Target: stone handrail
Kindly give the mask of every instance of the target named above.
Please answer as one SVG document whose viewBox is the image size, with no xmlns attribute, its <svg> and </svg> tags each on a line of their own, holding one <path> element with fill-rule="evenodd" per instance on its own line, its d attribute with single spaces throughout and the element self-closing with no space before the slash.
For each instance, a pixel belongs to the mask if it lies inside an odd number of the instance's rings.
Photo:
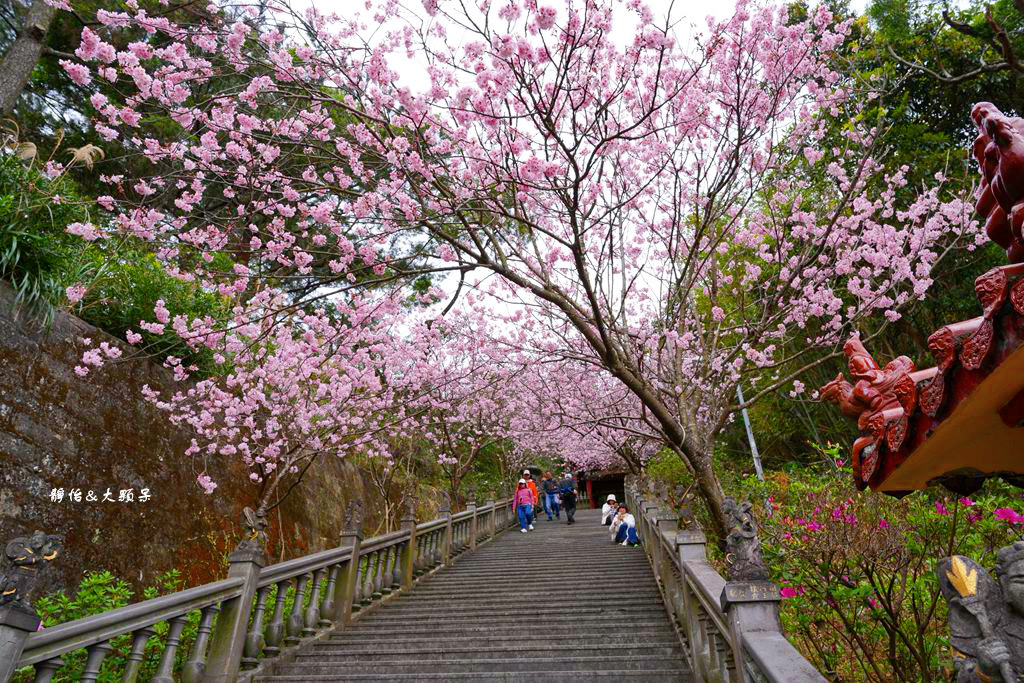
<svg viewBox="0 0 1024 683">
<path fill-rule="evenodd" d="M 632 479 L 626 483 L 626 500 L 637 521 L 638 532 L 653 569 L 665 604 L 681 637 L 688 662 L 697 681 L 741 683 L 748 681 L 776 683 L 825 683 L 825 679 L 783 635 L 777 604 L 781 599 L 778 587 L 771 582 L 731 582 L 724 579 L 707 560 L 705 535 L 699 530 L 679 530 L 679 516 L 671 506 L 650 492 L 641 490 Z"/>
<path fill-rule="evenodd" d="M 478 507 L 471 503 L 466 511 L 454 515 L 443 509 L 441 518 L 418 525 L 408 514 L 398 531 L 363 541 L 358 525 L 342 532 L 339 547 L 265 567 L 264 551 L 254 540 L 244 541 L 230 557 L 230 569 L 225 579 L 35 632 L 38 618 L 22 609 L 0 606 L 0 683 L 7 683 L 19 667 L 34 666 L 36 683 L 48 683 L 65 665 L 64 656 L 84 649 L 88 655 L 80 681 L 96 681 L 115 638 L 125 638 L 126 664 L 118 675 L 125 683 L 136 681 L 156 625 L 167 622 L 166 636 L 153 683 L 171 683 L 176 680 L 187 683 L 235 681 L 272 668 L 277 661 L 284 661 L 306 642 L 333 627 L 345 625 L 392 594 L 410 589 L 417 579 L 488 540 L 514 523 L 511 499 Z M 198 620 L 196 635 L 183 668 L 174 670 L 183 632 L 190 620 Z"/>
</svg>

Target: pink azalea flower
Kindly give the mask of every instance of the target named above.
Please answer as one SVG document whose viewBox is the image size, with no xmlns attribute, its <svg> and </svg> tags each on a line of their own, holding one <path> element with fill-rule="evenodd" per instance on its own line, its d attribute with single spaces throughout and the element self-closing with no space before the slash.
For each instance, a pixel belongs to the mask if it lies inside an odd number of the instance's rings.
<svg viewBox="0 0 1024 683">
<path fill-rule="evenodd" d="M 1020 524 L 1024 523 L 1024 516 L 1021 515 L 1014 510 L 1009 508 L 1001 508 L 993 511 L 993 514 L 996 518 L 1011 524 Z"/>
</svg>

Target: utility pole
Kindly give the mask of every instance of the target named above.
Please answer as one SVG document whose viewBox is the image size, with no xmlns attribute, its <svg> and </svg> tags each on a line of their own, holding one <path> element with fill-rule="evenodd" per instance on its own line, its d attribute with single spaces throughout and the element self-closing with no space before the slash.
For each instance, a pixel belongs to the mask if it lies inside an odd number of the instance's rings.
<svg viewBox="0 0 1024 683">
<path fill-rule="evenodd" d="M 747 409 L 744 405 L 741 409 L 742 414 L 757 476 L 760 481 L 764 481 L 764 475 L 758 449 L 752 429 Z M 737 394 L 740 405 L 743 406 L 744 400 L 741 386 L 737 383 Z"/>
</svg>

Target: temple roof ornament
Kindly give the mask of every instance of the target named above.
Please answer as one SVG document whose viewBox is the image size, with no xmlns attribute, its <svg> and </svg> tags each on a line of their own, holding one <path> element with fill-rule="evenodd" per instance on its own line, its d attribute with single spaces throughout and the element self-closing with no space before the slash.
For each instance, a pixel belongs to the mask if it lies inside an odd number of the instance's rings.
<svg viewBox="0 0 1024 683">
<path fill-rule="evenodd" d="M 970 114 L 979 132 L 973 148 L 983 178 L 975 210 L 985 219 L 988 236 L 1006 251 L 1011 264 L 995 268 L 976 278 L 975 289 L 980 306 L 980 317 L 943 326 L 928 338 L 928 348 L 937 365 L 918 372 L 909 357 L 901 356 L 880 367 L 858 338 L 849 339 L 845 348 L 852 380 L 840 375 L 820 389 L 820 400 L 836 402 L 844 414 L 857 420 L 861 435 L 852 446 L 856 485 L 898 494 L 939 483 L 963 495 L 977 490 L 986 478 L 998 476 L 1018 485 L 1024 484 L 1024 291 L 1024 242 L 1021 230 L 1024 225 L 1024 119 L 1005 116 L 991 103 L 978 103 Z"/>
</svg>

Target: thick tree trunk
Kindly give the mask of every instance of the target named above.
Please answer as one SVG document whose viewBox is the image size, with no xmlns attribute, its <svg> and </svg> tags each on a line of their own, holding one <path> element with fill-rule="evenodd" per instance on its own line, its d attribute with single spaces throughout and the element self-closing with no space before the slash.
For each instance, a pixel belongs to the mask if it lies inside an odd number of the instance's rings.
<svg viewBox="0 0 1024 683">
<path fill-rule="evenodd" d="M 672 448 L 681 459 L 692 468 L 698 491 L 708 510 L 714 527 L 711 531 L 722 546 L 728 533 L 728 524 L 724 511 L 724 505 L 725 495 L 719 479 L 714 471 L 711 452 L 685 447 L 681 444 L 671 444 Z"/>
<path fill-rule="evenodd" d="M 30 80 L 31 75 L 43 52 L 45 38 L 57 10 L 42 0 L 34 0 L 25 18 L 23 26 L 16 39 L 4 56 L 0 68 L 0 115 L 10 116 L 13 111 L 22 92 Z"/>
</svg>

